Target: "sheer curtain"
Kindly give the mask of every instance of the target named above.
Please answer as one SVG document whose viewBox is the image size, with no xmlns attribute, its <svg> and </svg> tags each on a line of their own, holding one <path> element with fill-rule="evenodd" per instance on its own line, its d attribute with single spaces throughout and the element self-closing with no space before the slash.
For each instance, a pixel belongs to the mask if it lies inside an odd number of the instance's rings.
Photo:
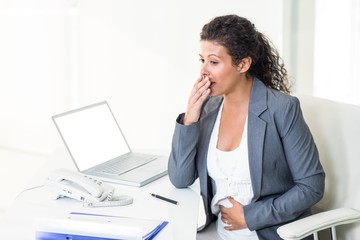
<svg viewBox="0 0 360 240">
<path fill-rule="evenodd" d="M 342 1 L 336 0 L 317 0 L 315 12 L 314 59 L 314 96 L 352 104 L 360 105 L 360 12 L 360 0 L 346 0 Z"/>
</svg>

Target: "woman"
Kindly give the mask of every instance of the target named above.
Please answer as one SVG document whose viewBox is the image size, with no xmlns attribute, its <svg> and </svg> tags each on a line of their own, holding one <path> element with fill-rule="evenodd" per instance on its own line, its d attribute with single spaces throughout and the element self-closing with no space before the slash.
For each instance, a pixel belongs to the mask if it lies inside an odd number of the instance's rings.
<svg viewBox="0 0 360 240">
<path fill-rule="evenodd" d="M 201 71 L 189 97 L 186 111 L 177 118 L 168 169 L 170 179 L 175 187 L 182 188 L 189 186 L 199 177 L 206 216 L 206 225 L 216 220 L 218 239 L 263 239 L 272 240 L 281 239 L 276 231 L 280 225 L 310 215 L 310 208 L 323 197 L 325 174 L 319 160 L 318 152 L 312 136 L 303 118 L 298 99 L 289 95 L 287 74 L 277 52 L 263 34 L 257 31 L 252 23 L 246 19 L 235 15 L 228 15 L 215 18 L 203 27 L 201 34 L 201 48 L 200 53 Z"/>
</svg>

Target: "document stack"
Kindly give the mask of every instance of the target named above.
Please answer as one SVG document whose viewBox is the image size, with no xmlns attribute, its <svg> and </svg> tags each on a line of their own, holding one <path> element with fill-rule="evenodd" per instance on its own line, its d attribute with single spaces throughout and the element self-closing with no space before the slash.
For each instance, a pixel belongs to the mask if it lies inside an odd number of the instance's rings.
<svg viewBox="0 0 360 240">
<path fill-rule="evenodd" d="M 154 220 L 150 220 L 134 218 L 115 216 L 83 213 L 73 212 L 62 217 L 52 218 L 39 218 L 35 220 L 35 224 L 36 240 L 61 240 L 65 239 L 80 240 L 114 240 L 118 239 L 137 240 L 151 240 L 169 223 L 166 221 Z"/>
</svg>

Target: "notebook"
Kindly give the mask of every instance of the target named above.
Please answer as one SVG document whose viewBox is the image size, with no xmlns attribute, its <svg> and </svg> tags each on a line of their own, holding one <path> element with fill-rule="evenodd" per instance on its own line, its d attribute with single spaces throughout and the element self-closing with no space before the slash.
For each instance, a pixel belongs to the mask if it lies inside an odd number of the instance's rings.
<svg viewBox="0 0 360 240">
<path fill-rule="evenodd" d="M 157 179 L 167 174 L 167 158 L 164 156 L 153 155 L 141 153 L 136 153 L 132 151 L 111 110 L 107 101 L 103 101 L 98 103 L 52 116 L 52 118 L 61 137 L 68 151 L 78 170 L 86 174 L 95 176 L 106 181 L 140 187 Z"/>
</svg>

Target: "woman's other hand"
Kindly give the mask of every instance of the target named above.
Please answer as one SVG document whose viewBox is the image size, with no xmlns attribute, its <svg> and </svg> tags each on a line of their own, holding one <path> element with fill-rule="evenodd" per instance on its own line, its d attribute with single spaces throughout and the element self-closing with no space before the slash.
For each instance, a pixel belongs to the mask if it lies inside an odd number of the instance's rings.
<svg viewBox="0 0 360 240">
<path fill-rule="evenodd" d="M 243 205 L 235 200 L 231 197 L 228 197 L 229 202 L 234 206 L 227 208 L 221 205 L 220 206 L 221 216 L 222 214 L 221 220 L 225 223 L 229 225 L 224 228 L 227 230 L 237 230 L 247 228 L 244 215 Z"/>
<path fill-rule="evenodd" d="M 185 125 L 189 125 L 195 123 L 199 120 L 201 108 L 203 103 L 205 100 L 209 95 L 211 91 L 209 87 L 210 87 L 210 81 L 208 77 L 206 76 L 202 76 L 198 78 L 198 79 L 195 83 L 191 92 L 190 96 L 188 100 L 187 108 L 184 119 L 183 124 Z"/>
</svg>

